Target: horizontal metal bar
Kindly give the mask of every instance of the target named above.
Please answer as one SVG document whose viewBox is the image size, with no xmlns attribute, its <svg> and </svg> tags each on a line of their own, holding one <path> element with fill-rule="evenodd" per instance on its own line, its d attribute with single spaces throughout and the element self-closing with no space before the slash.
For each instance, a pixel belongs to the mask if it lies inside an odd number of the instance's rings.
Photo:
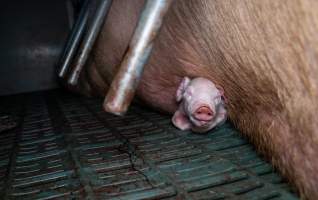
<svg viewBox="0 0 318 200">
<path fill-rule="evenodd" d="M 130 42 L 128 50 L 120 66 L 119 70 L 114 78 L 104 102 L 104 109 L 109 112 L 119 115 L 123 115 L 127 110 L 132 100 L 142 74 L 144 66 L 147 62 L 153 47 L 154 40 L 159 32 L 163 19 L 169 8 L 173 0 L 147 0 L 144 7 L 138 22 L 137 27 Z"/>
<path fill-rule="evenodd" d="M 76 85 L 78 81 L 78 79 L 83 67 L 86 63 L 88 56 L 91 51 L 93 46 L 100 31 L 103 25 L 103 23 L 110 8 L 112 1 L 113 0 L 101 0 L 99 5 L 98 6 L 92 21 L 91 25 L 88 27 L 87 32 L 80 47 L 78 56 L 77 56 L 75 61 L 74 68 L 72 71 L 68 80 L 68 84 L 72 85 Z"/>
<path fill-rule="evenodd" d="M 60 69 L 58 75 L 61 78 L 65 77 L 65 75 L 66 75 L 71 62 L 76 52 L 78 46 L 82 37 L 88 20 L 89 10 L 89 0 L 85 0 L 80 11 L 78 18 L 75 23 L 72 30 L 66 45 L 64 49 L 64 52 L 61 58 L 60 64 Z"/>
</svg>

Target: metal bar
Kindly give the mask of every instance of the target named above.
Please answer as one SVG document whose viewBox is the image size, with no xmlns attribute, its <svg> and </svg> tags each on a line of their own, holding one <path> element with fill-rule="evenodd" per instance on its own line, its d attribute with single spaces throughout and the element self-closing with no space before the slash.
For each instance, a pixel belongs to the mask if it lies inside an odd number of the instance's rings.
<svg viewBox="0 0 318 200">
<path fill-rule="evenodd" d="M 89 26 L 86 34 L 80 47 L 80 51 L 77 57 L 76 58 L 74 68 L 72 72 L 68 81 L 69 85 L 75 85 L 77 84 L 80 73 L 87 60 L 89 54 L 91 50 L 102 27 L 104 20 L 106 17 L 111 5 L 112 1 L 113 0 L 101 0 L 100 3 L 92 20 L 92 24 Z"/>
<path fill-rule="evenodd" d="M 62 78 L 65 76 L 68 70 L 70 64 L 75 54 L 85 29 L 88 20 L 89 10 L 89 0 L 85 0 L 80 11 L 78 18 L 72 30 L 61 58 L 60 65 L 60 70 L 58 74 L 59 77 Z"/>
<path fill-rule="evenodd" d="M 154 41 L 161 27 L 163 19 L 169 8 L 173 0 L 147 0 L 140 17 L 136 29 L 130 42 L 128 50 L 115 77 L 114 78 L 103 105 L 106 111 L 118 115 L 123 115 L 127 110 L 132 100 L 142 74 L 144 65 L 146 64 L 152 50 Z"/>
</svg>

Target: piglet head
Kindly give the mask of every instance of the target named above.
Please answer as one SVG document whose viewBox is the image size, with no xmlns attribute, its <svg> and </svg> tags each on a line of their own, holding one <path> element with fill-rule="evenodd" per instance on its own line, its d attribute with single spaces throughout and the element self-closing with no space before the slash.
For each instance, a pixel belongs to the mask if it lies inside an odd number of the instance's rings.
<svg viewBox="0 0 318 200">
<path fill-rule="evenodd" d="M 217 111 L 218 105 L 222 103 L 223 90 L 217 88 L 210 80 L 203 78 L 196 78 L 191 80 L 187 77 L 184 77 L 177 91 L 176 98 L 178 102 L 181 102 L 184 112 L 187 116 L 191 123 L 195 127 L 203 127 L 201 128 L 208 127 L 214 123 L 218 110 Z"/>
</svg>

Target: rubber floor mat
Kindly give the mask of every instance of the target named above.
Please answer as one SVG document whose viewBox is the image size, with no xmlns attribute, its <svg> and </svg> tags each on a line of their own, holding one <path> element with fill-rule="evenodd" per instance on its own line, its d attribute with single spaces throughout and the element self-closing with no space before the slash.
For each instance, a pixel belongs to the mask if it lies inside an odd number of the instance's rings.
<svg viewBox="0 0 318 200">
<path fill-rule="evenodd" d="M 15 116 L 18 120 L 18 126 L 14 129 L 0 133 L 0 182 L 1 198 L 6 199 L 120 199 L 128 200 L 137 199 L 278 199 L 284 200 L 297 198 L 290 188 L 268 163 L 256 154 L 252 146 L 228 123 L 206 134 L 196 134 L 177 130 L 172 125 L 169 117 L 136 105 L 132 106 L 126 116 L 120 117 L 105 113 L 102 109 L 102 99 L 86 98 L 55 90 L 0 98 L 0 111 Z"/>
</svg>

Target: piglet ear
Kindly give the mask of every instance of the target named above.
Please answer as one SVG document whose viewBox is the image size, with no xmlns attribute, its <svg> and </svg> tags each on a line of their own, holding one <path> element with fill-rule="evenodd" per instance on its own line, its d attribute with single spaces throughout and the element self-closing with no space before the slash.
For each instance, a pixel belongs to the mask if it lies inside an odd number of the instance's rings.
<svg viewBox="0 0 318 200">
<path fill-rule="evenodd" d="M 187 77 L 184 77 L 179 86 L 176 93 L 176 98 L 177 102 L 180 102 L 182 99 L 183 95 L 191 80 Z"/>
<path fill-rule="evenodd" d="M 223 99 L 226 104 L 227 102 L 227 100 L 224 94 L 224 90 L 221 86 L 217 85 L 216 86 L 216 87 L 219 91 L 222 99 Z"/>
</svg>

